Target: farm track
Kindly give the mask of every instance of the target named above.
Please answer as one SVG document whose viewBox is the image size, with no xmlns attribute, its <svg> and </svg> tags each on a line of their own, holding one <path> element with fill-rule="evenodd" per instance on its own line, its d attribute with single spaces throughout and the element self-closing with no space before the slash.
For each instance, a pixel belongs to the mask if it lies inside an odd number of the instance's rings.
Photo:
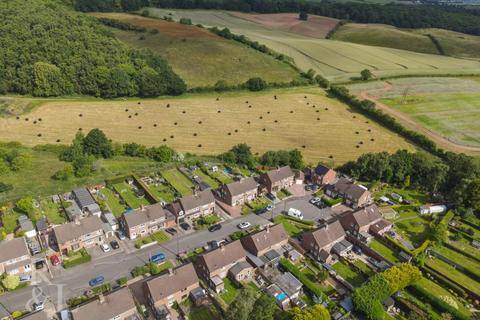
<svg viewBox="0 0 480 320">
<path fill-rule="evenodd" d="M 402 112 L 395 109 L 381 102 L 375 97 L 368 94 L 368 90 L 361 90 L 358 95 L 361 98 L 374 102 L 378 108 L 394 117 L 409 129 L 422 133 L 434 141 L 439 146 L 450 151 L 476 156 L 480 156 L 480 148 L 476 147 L 462 145 L 454 142 L 436 132 L 428 129 L 418 123 L 411 117 Z M 389 91 L 393 89 L 393 86 L 386 80 L 385 83 L 384 91 Z"/>
</svg>

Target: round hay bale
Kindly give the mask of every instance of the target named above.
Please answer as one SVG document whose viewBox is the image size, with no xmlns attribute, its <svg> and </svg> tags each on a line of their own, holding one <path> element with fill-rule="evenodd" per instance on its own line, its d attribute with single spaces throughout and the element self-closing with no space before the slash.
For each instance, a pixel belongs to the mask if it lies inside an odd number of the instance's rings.
<svg viewBox="0 0 480 320">
<path fill-rule="evenodd" d="M 359 134 L 359 131 L 355 131 L 355 134 Z"/>
<path fill-rule="evenodd" d="M 244 102 L 247 104 L 250 102 L 246 101 Z"/>
<path fill-rule="evenodd" d="M 83 114 L 79 114 L 79 117 L 83 117 Z"/>
<path fill-rule="evenodd" d="M 128 112 L 129 110 L 130 109 L 125 109 L 125 112 Z"/>
<path fill-rule="evenodd" d="M 316 113 L 319 113 L 320 111 L 321 110 L 316 110 Z"/>
<path fill-rule="evenodd" d="M 82 128 L 78 128 L 78 131 L 82 131 L 83 129 Z"/>
<path fill-rule="evenodd" d="M 132 115 L 129 115 L 128 118 L 132 118 Z"/>
<path fill-rule="evenodd" d="M 198 124 L 202 124 L 202 121 L 199 121 Z"/>
<path fill-rule="evenodd" d="M 328 111 L 328 107 L 326 107 L 325 110 Z"/>
<path fill-rule="evenodd" d="M 305 99 L 307 99 L 307 96 L 304 96 Z"/>
<path fill-rule="evenodd" d="M 356 148 L 360 148 L 360 146 L 358 145 L 356 145 Z"/>
<path fill-rule="evenodd" d="M 238 129 L 236 129 L 233 131 L 237 133 L 238 131 Z"/>
<path fill-rule="evenodd" d="M 29 121 L 29 120 L 28 116 L 26 119 L 25 117 L 25 121 Z"/>
<path fill-rule="evenodd" d="M 259 119 L 263 119 L 263 116 L 260 116 Z"/>
<path fill-rule="evenodd" d="M 38 133 L 37 136 L 40 137 L 43 135 L 40 133 Z"/>
<path fill-rule="evenodd" d="M 197 133 L 193 133 L 193 136 L 197 136 Z"/>
<path fill-rule="evenodd" d="M 275 123 L 278 123 L 278 120 L 274 120 Z"/>
<path fill-rule="evenodd" d="M 263 128 L 262 131 L 266 131 L 266 128 Z"/>
<path fill-rule="evenodd" d="M 42 119 L 43 118 L 38 118 L 38 122 L 39 120 L 41 123 Z"/>
<path fill-rule="evenodd" d="M 173 139 L 174 137 L 174 135 L 171 135 L 170 138 Z"/>
<path fill-rule="evenodd" d="M 277 96 L 275 95 L 274 94 L 274 99 L 277 100 Z"/>
<path fill-rule="evenodd" d="M 183 110 L 182 113 L 185 114 L 186 112 L 187 111 Z"/>
<path fill-rule="evenodd" d="M 247 124 L 251 124 L 251 121 L 247 121 Z"/>
<path fill-rule="evenodd" d="M 305 149 L 306 147 L 306 145 L 302 145 L 302 148 Z"/>
<path fill-rule="evenodd" d="M 157 127 L 157 124 L 153 124 L 154 127 Z"/>
<path fill-rule="evenodd" d="M 293 114 L 294 112 L 295 111 L 291 110 L 290 113 Z"/>
<path fill-rule="evenodd" d="M 221 113 L 221 110 L 218 110 L 217 113 Z"/>
<path fill-rule="evenodd" d="M 363 143 L 363 141 L 360 141 L 359 144 L 362 145 Z"/>
<path fill-rule="evenodd" d="M 16 119 L 19 120 L 20 118 L 21 117 L 17 116 Z"/>
<path fill-rule="evenodd" d="M 167 139 L 165 138 L 163 138 L 163 142 L 167 141 Z"/>
<path fill-rule="evenodd" d="M 308 105 L 311 103 L 307 102 L 307 106 Z"/>
<path fill-rule="evenodd" d="M 33 121 L 33 124 L 36 124 L 37 122 L 38 121 Z"/>
<path fill-rule="evenodd" d="M 267 114 L 270 114 L 270 111 L 267 111 Z"/>
<path fill-rule="evenodd" d="M 219 101 L 219 98 L 217 96 L 216 101 Z"/>
<path fill-rule="evenodd" d="M 138 126 L 138 129 L 142 129 L 142 126 Z"/>
<path fill-rule="evenodd" d="M 170 104 L 168 104 L 167 103 L 166 108 L 170 108 Z"/>
<path fill-rule="evenodd" d="M 178 123 L 176 122 L 174 122 L 175 127 Z"/>
<path fill-rule="evenodd" d="M 321 118 L 317 117 L 317 121 L 321 120 L 319 119 Z"/>
<path fill-rule="evenodd" d="M 252 108 L 251 104 L 250 106 L 249 104 L 248 108 Z"/>
<path fill-rule="evenodd" d="M 366 130 L 369 132 L 371 132 L 371 129 Z"/>
<path fill-rule="evenodd" d="M 62 141 L 59 139 L 56 140 L 57 144 L 58 143 Z"/>
<path fill-rule="evenodd" d="M 376 140 L 373 138 L 371 138 L 370 141 L 372 141 L 372 142 Z"/>
<path fill-rule="evenodd" d="M 226 133 L 230 136 L 231 134 L 231 132 Z"/>
<path fill-rule="evenodd" d="M 332 159 L 333 159 L 333 155 L 329 155 L 329 158 Z"/>
<path fill-rule="evenodd" d="M 197 147 L 201 148 L 202 146 L 202 144 L 198 144 Z"/>
<path fill-rule="evenodd" d="M 138 116 L 138 112 L 137 112 L 133 115 Z"/>
<path fill-rule="evenodd" d="M 354 114 L 353 118 L 355 119 L 356 117 Z"/>
<path fill-rule="evenodd" d="M 140 105 L 142 103 L 140 101 L 136 104 Z"/>
</svg>

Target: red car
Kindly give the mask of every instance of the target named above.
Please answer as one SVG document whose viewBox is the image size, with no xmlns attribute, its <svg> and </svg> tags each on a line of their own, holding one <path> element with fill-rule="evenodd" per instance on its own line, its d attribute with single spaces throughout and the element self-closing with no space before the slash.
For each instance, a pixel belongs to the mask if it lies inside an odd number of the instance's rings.
<svg viewBox="0 0 480 320">
<path fill-rule="evenodd" d="M 60 264 L 60 260 L 58 256 L 54 255 L 53 254 L 50 258 L 50 261 L 53 266 L 56 266 Z"/>
</svg>

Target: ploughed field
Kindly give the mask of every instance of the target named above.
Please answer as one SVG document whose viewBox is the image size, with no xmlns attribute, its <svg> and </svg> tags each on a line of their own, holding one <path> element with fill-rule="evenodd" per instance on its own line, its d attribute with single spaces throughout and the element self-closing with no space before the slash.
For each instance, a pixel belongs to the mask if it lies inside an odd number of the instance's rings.
<svg viewBox="0 0 480 320">
<path fill-rule="evenodd" d="M 261 22 L 251 17 L 240 18 L 239 14 L 221 11 L 205 10 L 181 10 L 148 8 L 150 15 L 158 17 L 169 15 L 177 21 L 183 17 L 192 19 L 192 23 L 198 23 L 208 26 L 228 27 L 233 33 L 243 34 L 249 38 L 267 46 L 276 51 L 292 57 L 299 68 L 306 70 L 311 68 L 333 81 L 346 81 L 353 77 L 358 77 L 362 69 L 370 69 L 376 76 L 387 76 L 437 74 L 469 74 L 480 71 L 480 62 L 471 60 L 449 57 L 436 54 L 426 54 L 390 48 L 363 45 L 341 41 L 321 39 L 296 33 L 290 30 L 285 31 L 291 22 L 279 26 L 272 22 L 266 23 L 263 17 Z M 313 19 L 311 23 L 315 23 Z"/>
<path fill-rule="evenodd" d="M 411 145 L 401 138 L 361 115 L 352 111 L 345 105 L 333 99 L 327 98 L 323 90 L 315 88 L 273 90 L 259 93 L 235 93 L 200 95 L 188 95 L 180 97 L 143 100 L 136 99 L 107 101 L 98 99 L 76 100 L 42 100 L 43 104 L 27 114 L 0 118 L 0 137 L 5 141 L 17 141 L 30 145 L 49 143 L 69 143 L 79 129 L 87 132 L 93 128 L 101 128 L 114 142 L 138 142 L 149 146 L 167 144 L 182 152 L 191 152 L 199 154 L 218 154 L 239 143 L 246 143 L 252 146 L 253 150 L 260 153 L 270 150 L 298 148 L 308 161 L 316 162 L 322 160 L 339 164 L 356 158 L 363 153 L 383 151 L 393 152 L 402 148 L 413 149 Z"/>
</svg>

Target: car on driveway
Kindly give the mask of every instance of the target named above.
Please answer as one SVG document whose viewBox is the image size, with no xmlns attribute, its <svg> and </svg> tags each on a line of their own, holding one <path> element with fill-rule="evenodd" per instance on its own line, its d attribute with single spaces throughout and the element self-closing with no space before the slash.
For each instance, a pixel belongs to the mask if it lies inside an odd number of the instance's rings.
<svg viewBox="0 0 480 320">
<path fill-rule="evenodd" d="M 112 249 L 116 250 L 120 248 L 119 243 L 115 240 L 114 240 L 110 242 L 110 245 Z"/>
<path fill-rule="evenodd" d="M 274 208 L 274 206 L 272 205 L 268 205 L 266 208 L 267 211 L 272 211 Z"/>
<path fill-rule="evenodd" d="M 103 276 L 98 276 L 94 278 L 89 281 L 89 285 L 90 287 L 94 287 L 100 285 L 104 283 L 105 279 Z"/>
<path fill-rule="evenodd" d="M 50 261 L 53 266 L 56 266 L 60 264 L 60 260 L 58 256 L 57 255 L 53 255 L 51 256 L 50 257 Z"/>
<path fill-rule="evenodd" d="M 117 235 L 120 241 L 121 239 L 122 241 L 126 239 L 126 238 L 125 234 L 121 231 L 119 231 L 118 230 Z"/>
<path fill-rule="evenodd" d="M 259 215 L 264 214 L 268 212 L 267 208 L 263 208 L 259 209 L 255 211 L 255 214 Z"/>
<path fill-rule="evenodd" d="M 270 192 L 266 194 L 266 197 L 272 201 L 275 201 L 276 200 L 276 196 L 272 193 L 270 193 Z"/>
<path fill-rule="evenodd" d="M 19 277 L 19 281 L 22 282 L 26 282 L 31 280 L 32 278 L 32 276 L 30 275 L 23 275 Z"/>
<path fill-rule="evenodd" d="M 101 246 L 100 246 L 103 252 L 105 252 L 105 253 L 110 251 L 110 249 L 109 245 L 104 243 L 105 244 L 101 244 Z"/>
<path fill-rule="evenodd" d="M 36 302 L 32 304 L 32 311 L 40 311 L 44 310 L 44 302 Z"/>
<path fill-rule="evenodd" d="M 213 232 L 220 230 L 222 228 L 221 224 L 213 224 L 215 225 L 211 225 L 208 229 L 208 231 Z"/>
<path fill-rule="evenodd" d="M 315 198 L 312 198 L 309 202 L 312 204 L 316 204 L 322 200 L 318 197 L 313 197 Z"/>
<path fill-rule="evenodd" d="M 43 269 L 44 265 L 44 261 L 42 259 L 41 261 L 37 261 L 35 264 L 35 268 L 38 270 Z"/>
<path fill-rule="evenodd" d="M 165 230 L 165 231 L 171 235 L 172 235 L 172 236 L 177 234 L 178 231 L 174 228 L 172 227 L 168 228 Z"/>
<path fill-rule="evenodd" d="M 184 222 L 180 224 L 180 226 L 183 230 L 187 231 L 191 229 L 191 227 L 188 223 Z"/>
<path fill-rule="evenodd" d="M 244 230 L 242 229 L 246 229 L 250 227 L 251 227 L 251 223 L 247 221 L 245 222 L 243 222 L 237 225 L 238 228 Z"/>
</svg>

